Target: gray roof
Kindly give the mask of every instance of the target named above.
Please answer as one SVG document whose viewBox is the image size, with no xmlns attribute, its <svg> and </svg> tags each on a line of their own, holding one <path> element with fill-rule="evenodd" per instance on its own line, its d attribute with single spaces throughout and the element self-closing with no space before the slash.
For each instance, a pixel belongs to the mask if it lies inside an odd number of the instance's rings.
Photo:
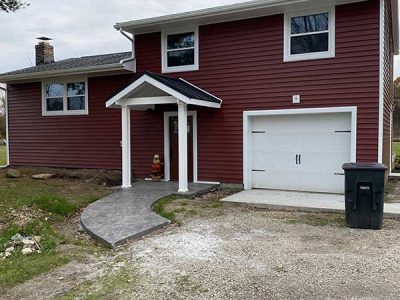
<svg viewBox="0 0 400 300">
<path fill-rule="evenodd" d="M 51 63 L 44 64 L 1 74 L 0 75 L 1 76 L 18 75 L 52 71 L 65 70 L 76 68 L 89 67 L 107 65 L 116 64 L 123 60 L 131 57 L 131 52 L 121 52 L 123 53 L 101 54 L 103 55 L 86 56 L 78 58 L 71 58 Z"/>
</svg>

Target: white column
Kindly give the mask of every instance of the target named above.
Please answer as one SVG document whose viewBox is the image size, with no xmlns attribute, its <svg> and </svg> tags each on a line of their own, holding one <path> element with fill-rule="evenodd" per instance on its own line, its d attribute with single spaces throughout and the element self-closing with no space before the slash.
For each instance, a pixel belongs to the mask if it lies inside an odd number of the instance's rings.
<svg viewBox="0 0 400 300">
<path fill-rule="evenodd" d="M 131 183 L 131 127 L 130 108 L 127 106 L 122 106 L 121 111 L 122 145 L 122 188 L 129 188 L 132 186 Z"/>
<path fill-rule="evenodd" d="M 188 192 L 188 165 L 187 142 L 187 104 L 178 100 L 178 137 L 179 159 L 179 187 L 178 192 Z"/>
</svg>

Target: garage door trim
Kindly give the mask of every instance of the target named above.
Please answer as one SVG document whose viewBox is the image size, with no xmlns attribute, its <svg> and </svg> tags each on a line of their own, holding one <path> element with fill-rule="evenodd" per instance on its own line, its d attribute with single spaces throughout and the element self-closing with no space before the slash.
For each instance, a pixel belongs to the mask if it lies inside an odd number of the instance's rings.
<svg viewBox="0 0 400 300">
<path fill-rule="evenodd" d="M 251 153 L 249 145 L 250 145 L 251 130 L 250 126 L 251 118 L 257 116 L 266 116 L 289 115 L 323 114 L 336 113 L 351 113 L 351 161 L 356 163 L 356 148 L 357 126 L 357 106 L 350 106 L 348 107 L 341 107 L 319 108 L 294 109 L 272 110 L 243 111 L 243 181 L 245 189 L 251 189 L 252 186 L 250 172 Z"/>
</svg>

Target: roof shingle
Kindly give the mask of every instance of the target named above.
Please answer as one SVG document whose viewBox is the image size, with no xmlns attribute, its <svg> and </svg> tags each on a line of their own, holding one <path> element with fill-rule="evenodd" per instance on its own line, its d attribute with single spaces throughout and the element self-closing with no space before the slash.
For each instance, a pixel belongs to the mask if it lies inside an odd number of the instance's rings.
<svg viewBox="0 0 400 300">
<path fill-rule="evenodd" d="M 102 55 L 86 56 L 78 58 L 71 58 L 51 63 L 44 64 L 1 74 L 0 76 L 4 76 L 26 74 L 31 74 L 35 73 L 52 71 L 65 70 L 76 68 L 89 67 L 105 65 L 114 64 L 119 63 L 121 60 L 126 59 L 131 57 L 131 52 L 122 52 L 120 53 L 104 54 Z"/>
</svg>

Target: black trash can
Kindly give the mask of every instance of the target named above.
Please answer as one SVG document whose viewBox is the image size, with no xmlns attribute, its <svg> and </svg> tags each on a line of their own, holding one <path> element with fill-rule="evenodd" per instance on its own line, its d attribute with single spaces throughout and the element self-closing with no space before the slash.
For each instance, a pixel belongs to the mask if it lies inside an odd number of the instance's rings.
<svg viewBox="0 0 400 300">
<path fill-rule="evenodd" d="M 345 172 L 345 197 L 346 223 L 348 227 L 353 228 L 372 229 L 377 230 L 382 229 L 385 185 L 385 173 L 387 169 L 386 165 L 375 163 L 347 163 L 342 166 Z"/>
</svg>

